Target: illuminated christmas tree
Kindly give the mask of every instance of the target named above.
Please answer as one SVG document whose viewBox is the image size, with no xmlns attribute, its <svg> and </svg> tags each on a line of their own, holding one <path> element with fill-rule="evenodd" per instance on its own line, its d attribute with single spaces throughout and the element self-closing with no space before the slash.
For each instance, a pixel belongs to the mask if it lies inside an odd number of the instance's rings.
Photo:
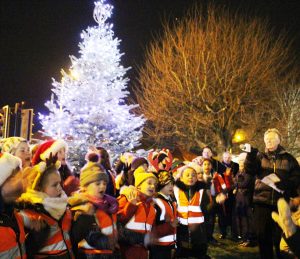
<svg viewBox="0 0 300 259">
<path fill-rule="evenodd" d="M 82 41 L 79 45 L 79 51 L 80 57 L 70 56 L 71 64 L 70 73 L 62 72 L 63 76 L 60 82 L 53 80 L 53 87 L 51 100 L 46 102 L 46 106 L 49 110 L 49 115 L 45 116 L 40 114 L 40 118 L 45 134 L 54 138 L 62 138 L 66 140 L 69 145 L 69 159 L 73 165 L 81 165 L 77 162 L 82 160 L 89 146 L 101 146 L 108 150 L 112 157 L 114 157 L 139 145 L 139 139 L 141 138 L 143 125 L 145 121 L 143 117 L 134 115 L 131 111 L 138 105 L 126 105 L 126 98 L 130 92 L 126 91 L 128 80 L 125 76 L 127 69 L 120 65 L 121 54 L 118 48 L 120 40 L 115 37 L 112 28 L 114 26 L 106 21 L 111 15 L 113 7 L 103 1 L 99 1 L 95 3 L 94 18 L 98 25 L 93 27 L 89 27 L 81 33 Z"/>
</svg>

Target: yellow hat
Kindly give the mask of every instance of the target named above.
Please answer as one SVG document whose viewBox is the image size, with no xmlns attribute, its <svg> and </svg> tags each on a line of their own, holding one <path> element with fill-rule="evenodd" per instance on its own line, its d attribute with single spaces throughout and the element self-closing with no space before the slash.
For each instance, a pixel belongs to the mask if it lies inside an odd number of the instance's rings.
<svg viewBox="0 0 300 259">
<path fill-rule="evenodd" d="M 105 172 L 102 166 L 98 163 L 89 161 L 81 170 L 80 177 L 80 186 L 82 187 L 86 186 L 91 183 L 96 181 L 100 181 L 102 180 L 108 182 L 108 176 Z"/>
<path fill-rule="evenodd" d="M 149 178 L 155 178 L 157 181 L 157 177 L 152 173 L 147 172 L 143 167 L 140 167 L 136 169 L 134 173 L 135 182 L 135 186 L 138 187 L 143 182 Z"/>
</svg>

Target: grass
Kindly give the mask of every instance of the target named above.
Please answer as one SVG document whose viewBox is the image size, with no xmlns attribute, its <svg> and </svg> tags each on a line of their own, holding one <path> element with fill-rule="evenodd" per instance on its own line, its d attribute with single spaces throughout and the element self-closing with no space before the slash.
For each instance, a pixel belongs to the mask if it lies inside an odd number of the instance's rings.
<svg viewBox="0 0 300 259">
<path fill-rule="evenodd" d="M 209 245 L 208 254 L 211 258 L 216 259 L 233 259 L 237 258 L 250 259 L 257 259 L 259 258 L 258 247 L 242 247 L 238 246 L 238 243 L 233 241 L 229 239 L 223 239 L 221 240 L 217 239 L 219 244 L 215 245 Z"/>
</svg>

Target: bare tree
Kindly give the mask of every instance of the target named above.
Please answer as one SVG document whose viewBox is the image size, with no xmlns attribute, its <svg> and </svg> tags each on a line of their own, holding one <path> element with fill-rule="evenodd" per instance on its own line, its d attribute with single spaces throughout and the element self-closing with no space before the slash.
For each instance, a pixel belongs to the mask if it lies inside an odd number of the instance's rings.
<svg viewBox="0 0 300 259">
<path fill-rule="evenodd" d="M 163 35 L 151 44 L 147 51 L 146 62 L 140 70 L 139 82 L 136 87 L 135 92 L 142 111 L 148 120 L 145 131 L 147 136 L 159 144 L 171 143 L 187 147 L 198 145 L 211 144 L 223 149 L 230 147 L 233 134 L 239 128 L 251 128 L 252 133 L 258 132 L 261 127 L 266 128 L 273 119 L 273 100 L 275 83 L 284 82 L 290 76 L 286 69 L 291 65 L 292 60 L 289 56 L 289 43 L 283 34 L 275 37 L 265 21 L 253 18 L 241 17 L 223 9 L 217 9 L 210 5 L 205 13 L 196 8 L 182 20 L 172 25 L 165 23 Z"/>
<path fill-rule="evenodd" d="M 278 112 L 278 128 L 280 128 L 286 143 L 286 148 L 294 155 L 300 157 L 300 87 L 299 80 L 293 80 L 292 82 L 281 87 L 277 87 L 276 96 L 276 101 L 279 107 Z"/>
</svg>

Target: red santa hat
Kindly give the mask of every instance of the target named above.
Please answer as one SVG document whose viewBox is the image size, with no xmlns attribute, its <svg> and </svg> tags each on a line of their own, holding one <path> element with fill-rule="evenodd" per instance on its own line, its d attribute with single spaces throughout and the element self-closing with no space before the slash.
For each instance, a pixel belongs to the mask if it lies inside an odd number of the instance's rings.
<svg viewBox="0 0 300 259">
<path fill-rule="evenodd" d="M 49 158 L 51 152 L 53 154 L 51 155 L 56 155 L 60 149 L 65 148 L 67 151 L 67 144 L 64 140 L 60 139 L 56 140 L 49 140 L 43 143 L 39 146 L 32 159 L 32 165 L 35 165 L 42 161 L 46 161 L 47 158 Z"/>
<path fill-rule="evenodd" d="M 20 169 L 21 167 L 21 159 L 12 155 L 8 153 L 0 153 L 0 186 L 10 177 L 15 169 L 19 167 Z"/>
</svg>

